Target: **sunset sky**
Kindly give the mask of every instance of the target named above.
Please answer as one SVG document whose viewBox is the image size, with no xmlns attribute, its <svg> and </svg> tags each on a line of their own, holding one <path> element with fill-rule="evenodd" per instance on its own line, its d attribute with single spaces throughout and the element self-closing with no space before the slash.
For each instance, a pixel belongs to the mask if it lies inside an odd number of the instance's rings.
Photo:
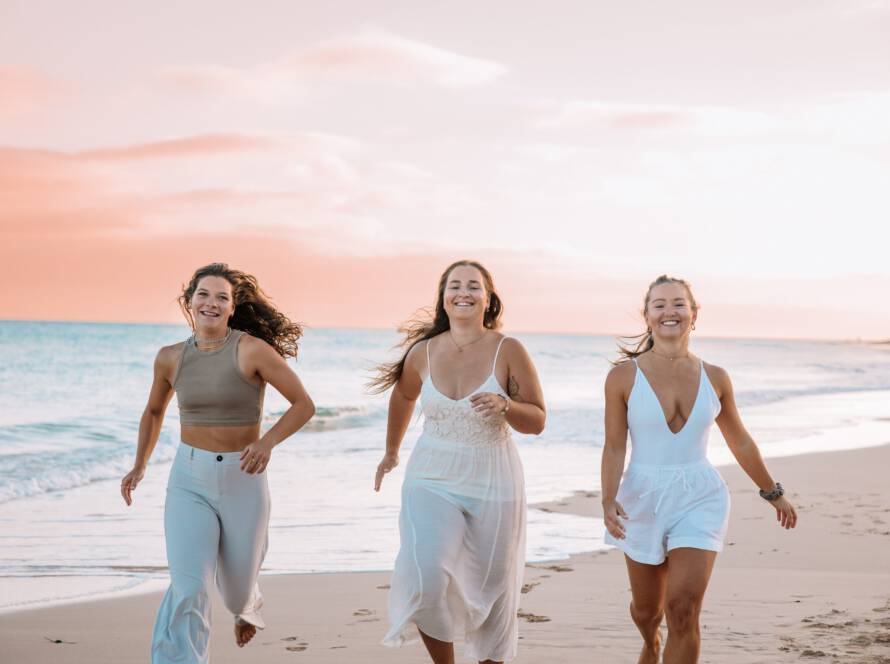
<svg viewBox="0 0 890 664">
<path fill-rule="evenodd" d="M 890 0 L 691 1 L 405 2 L 63 2 L 0 0 L 0 255 L 7 275 L 0 299 L 0 318 L 178 322 L 175 295 L 197 266 L 220 259 L 254 274 L 286 312 L 314 326 L 393 327 L 417 308 L 431 304 L 439 271 L 452 260 L 469 256 L 490 265 L 505 300 L 510 329 L 608 333 L 635 332 L 646 284 L 663 272 L 689 278 L 702 304 L 699 332 L 719 336 L 890 338 Z"/>
</svg>

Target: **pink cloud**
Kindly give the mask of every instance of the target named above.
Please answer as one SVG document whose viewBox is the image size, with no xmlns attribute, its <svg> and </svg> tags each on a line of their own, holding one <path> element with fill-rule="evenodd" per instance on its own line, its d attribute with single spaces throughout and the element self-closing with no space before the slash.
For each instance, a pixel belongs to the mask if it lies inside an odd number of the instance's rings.
<svg viewBox="0 0 890 664">
<path fill-rule="evenodd" d="M 274 99 L 299 93 L 321 78 L 329 80 L 333 77 L 354 76 L 378 82 L 401 84 L 427 83 L 448 88 L 474 87 L 489 84 L 507 72 L 506 67 L 494 61 L 472 57 L 381 31 L 367 30 L 356 35 L 321 42 L 300 52 L 248 68 L 208 66 L 170 68 L 162 73 L 164 80 L 181 90 L 247 95 L 263 99 Z"/>
<path fill-rule="evenodd" d="M 287 146 L 287 141 L 277 138 L 238 134 L 207 134 L 180 138 L 134 144 L 129 146 L 81 151 L 71 154 L 72 158 L 91 160 L 134 160 L 222 154 L 281 149 Z"/>
<path fill-rule="evenodd" d="M 13 117 L 23 115 L 45 106 L 59 99 L 69 92 L 68 86 L 62 82 L 36 69 L 19 67 L 0 67 L 0 117 Z"/>
<path fill-rule="evenodd" d="M 658 104 L 635 104 L 616 102 L 573 100 L 559 103 L 549 102 L 538 105 L 536 111 L 539 117 L 538 126 L 546 129 L 565 128 L 577 129 L 581 128 L 622 131 L 666 131 L 687 130 L 715 134 L 734 134 L 756 132 L 774 127 L 775 121 L 763 113 L 730 107 L 708 106 L 681 106 Z"/>
</svg>

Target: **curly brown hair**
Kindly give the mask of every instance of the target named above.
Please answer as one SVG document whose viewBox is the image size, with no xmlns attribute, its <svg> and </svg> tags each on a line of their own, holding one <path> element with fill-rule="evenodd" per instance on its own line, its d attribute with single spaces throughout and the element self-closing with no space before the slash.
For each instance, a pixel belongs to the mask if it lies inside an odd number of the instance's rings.
<svg viewBox="0 0 890 664">
<path fill-rule="evenodd" d="M 298 356 L 298 342 L 304 332 L 302 326 L 291 321 L 273 305 L 271 301 L 260 287 L 255 277 L 242 271 L 231 268 L 225 263 L 213 263 L 197 269 L 188 283 L 183 285 L 183 289 L 178 299 L 180 307 L 191 328 L 195 330 L 195 324 L 190 308 L 192 298 L 201 279 L 210 276 L 222 277 L 232 285 L 234 305 L 234 312 L 228 323 L 231 328 L 241 330 L 270 344 L 278 354 L 285 358 Z"/>
<path fill-rule="evenodd" d="M 427 308 L 418 310 L 413 317 L 400 326 L 398 331 L 405 335 L 397 347 L 405 348 L 399 360 L 377 366 L 377 375 L 368 383 L 368 389 L 373 393 L 382 393 L 397 383 L 402 375 L 406 358 L 411 349 L 418 343 L 450 329 L 450 322 L 444 307 L 444 294 L 449 274 L 457 267 L 468 266 L 478 269 L 483 278 L 485 288 L 490 300 L 484 314 L 483 323 L 485 328 L 495 330 L 500 328 L 503 303 L 495 288 L 492 276 L 488 270 L 478 262 L 464 259 L 454 262 L 445 269 L 439 280 L 436 303 L 432 312 Z"/>
<path fill-rule="evenodd" d="M 621 357 L 612 364 L 620 364 L 628 361 L 648 351 L 654 346 L 654 342 L 651 329 L 647 328 L 646 332 L 638 335 L 624 336 L 618 338 L 631 342 L 626 345 L 618 342 L 618 349 Z M 699 306 L 693 295 L 690 283 L 683 279 L 673 277 L 663 274 L 658 277 L 649 285 L 644 300 L 642 314 L 645 319 L 653 288 L 660 285 L 671 283 L 682 285 L 686 291 L 693 314 L 697 313 Z"/>
</svg>

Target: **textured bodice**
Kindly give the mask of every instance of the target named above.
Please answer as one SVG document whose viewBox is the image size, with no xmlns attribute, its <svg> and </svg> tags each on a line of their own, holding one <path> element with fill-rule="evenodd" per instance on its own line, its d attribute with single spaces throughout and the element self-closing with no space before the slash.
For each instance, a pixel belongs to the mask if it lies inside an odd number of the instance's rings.
<svg viewBox="0 0 890 664">
<path fill-rule="evenodd" d="M 440 392 L 428 377 L 423 380 L 420 398 L 422 410 L 424 417 L 423 434 L 442 440 L 452 441 L 456 443 L 479 446 L 503 444 L 510 439 L 510 428 L 503 416 L 493 415 L 486 419 L 477 413 L 470 402 L 470 396 L 482 392 L 491 392 L 507 396 L 492 372 L 485 382 L 465 398 L 458 400 L 451 399 Z"/>
</svg>

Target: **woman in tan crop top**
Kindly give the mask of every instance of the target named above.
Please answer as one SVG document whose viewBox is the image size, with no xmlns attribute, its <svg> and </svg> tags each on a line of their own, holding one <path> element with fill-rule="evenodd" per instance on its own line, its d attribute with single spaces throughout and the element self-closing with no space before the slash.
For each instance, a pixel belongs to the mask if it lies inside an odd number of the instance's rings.
<svg viewBox="0 0 890 664">
<path fill-rule="evenodd" d="M 265 626 L 258 612 L 263 602 L 256 582 L 266 548 L 270 498 L 265 471 L 274 447 L 301 428 L 314 414 L 313 403 L 285 358 L 295 356 L 302 329 L 274 308 L 259 287 L 255 278 L 219 262 L 198 269 L 179 297 L 180 305 L 194 332 L 187 341 L 162 348 L 156 357 L 151 392 L 140 423 L 135 467 L 122 479 L 121 494 L 129 506 L 158 438 L 166 408 L 175 391 L 180 410 L 181 442 L 171 469 L 165 506 L 165 536 L 171 584 L 158 611 L 153 633 L 151 663 L 208 662 L 210 613 L 209 588 L 215 579 L 228 609 L 235 615 L 235 641 L 240 648 Z M 260 436 L 265 383 L 271 383 L 292 405 L 269 430 Z"/>
</svg>

